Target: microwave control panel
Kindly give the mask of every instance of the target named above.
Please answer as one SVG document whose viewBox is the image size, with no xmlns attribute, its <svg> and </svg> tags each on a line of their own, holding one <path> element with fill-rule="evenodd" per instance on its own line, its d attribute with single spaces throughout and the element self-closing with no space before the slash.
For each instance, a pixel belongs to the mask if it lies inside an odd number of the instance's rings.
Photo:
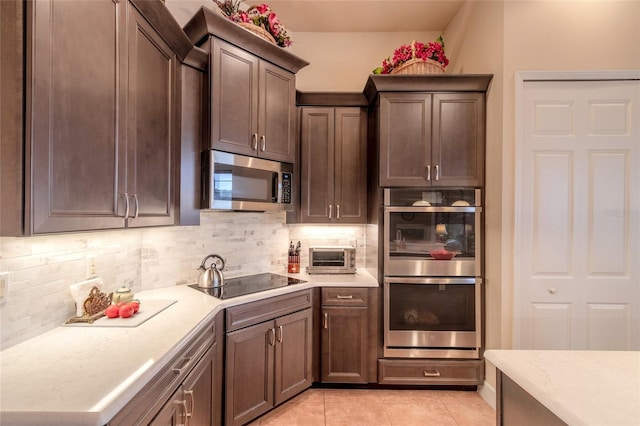
<svg viewBox="0 0 640 426">
<path fill-rule="evenodd" d="M 292 175 L 289 173 L 282 173 L 282 198 L 281 202 L 283 203 L 290 204 L 291 202 L 291 193 L 292 179 Z"/>
</svg>

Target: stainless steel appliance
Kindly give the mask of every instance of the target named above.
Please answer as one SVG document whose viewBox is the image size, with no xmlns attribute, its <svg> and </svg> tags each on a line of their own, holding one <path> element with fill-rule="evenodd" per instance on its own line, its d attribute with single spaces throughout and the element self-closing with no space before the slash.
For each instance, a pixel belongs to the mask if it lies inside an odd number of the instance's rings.
<svg viewBox="0 0 640 426">
<path fill-rule="evenodd" d="M 221 210 L 256 211 L 292 210 L 292 196 L 293 168 L 292 164 L 278 162 L 212 150 L 202 152 L 202 187 L 201 208 Z"/>
<path fill-rule="evenodd" d="M 227 299 L 268 290 L 307 282 L 306 281 L 286 276 L 270 273 L 259 274 L 227 279 L 226 278 L 224 286 L 207 288 L 199 287 L 196 283 L 188 286 L 204 293 L 220 299 Z"/>
<path fill-rule="evenodd" d="M 479 358 L 481 343 L 481 296 L 482 292 L 481 265 L 481 192 L 477 189 L 438 189 L 395 188 L 384 190 L 383 260 L 384 264 L 384 357 Z"/>
<path fill-rule="evenodd" d="M 308 272 L 311 274 L 350 274 L 356 272 L 356 251 L 354 246 L 311 246 L 309 249 L 309 261 Z"/>
</svg>

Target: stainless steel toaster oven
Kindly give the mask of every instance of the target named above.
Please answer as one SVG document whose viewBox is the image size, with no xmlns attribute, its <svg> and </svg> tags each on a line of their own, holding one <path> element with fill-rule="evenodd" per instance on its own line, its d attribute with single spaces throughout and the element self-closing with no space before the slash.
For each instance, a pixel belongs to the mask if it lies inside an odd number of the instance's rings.
<svg viewBox="0 0 640 426">
<path fill-rule="evenodd" d="M 356 251 L 354 246 L 311 246 L 309 249 L 309 261 L 308 272 L 311 274 L 348 274 L 356 272 Z"/>
</svg>

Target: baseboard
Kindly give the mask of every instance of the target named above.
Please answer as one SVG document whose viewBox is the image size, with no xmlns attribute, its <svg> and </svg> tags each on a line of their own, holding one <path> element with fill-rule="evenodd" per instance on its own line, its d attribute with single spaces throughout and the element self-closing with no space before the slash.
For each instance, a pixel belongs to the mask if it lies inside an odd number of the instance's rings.
<svg viewBox="0 0 640 426">
<path fill-rule="evenodd" d="M 495 388 L 489 383 L 486 380 L 482 386 L 478 386 L 478 392 L 483 399 L 495 410 L 496 408 L 496 401 L 497 397 Z"/>
</svg>

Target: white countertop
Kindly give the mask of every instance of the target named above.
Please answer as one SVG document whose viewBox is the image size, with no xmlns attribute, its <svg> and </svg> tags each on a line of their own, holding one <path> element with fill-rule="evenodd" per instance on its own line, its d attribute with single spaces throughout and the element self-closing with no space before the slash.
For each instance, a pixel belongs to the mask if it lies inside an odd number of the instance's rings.
<svg viewBox="0 0 640 426">
<path fill-rule="evenodd" d="M 308 282 L 226 300 L 220 300 L 184 285 L 169 287 L 137 293 L 136 297 L 143 302 L 150 299 L 176 299 L 176 302 L 155 316 L 136 327 L 76 327 L 62 326 L 0 352 L 0 425 L 104 425 L 176 355 L 181 351 L 188 340 L 199 333 L 208 320 L 223 308 L 318 286 L 378 287 L 378 282 L 364 270 L 359 270 L 355 275 L 320 275 L 276 273 L 301 279 Z"/>
<path fill-rule="evenodd" d="M 628 351 L 552 351 L 516 350 L 487 350 L 484 357 L 568 425 L 596 425 L 601 426 L 626 425 L 640 425 L 640 352 Z"/>
</svg>

